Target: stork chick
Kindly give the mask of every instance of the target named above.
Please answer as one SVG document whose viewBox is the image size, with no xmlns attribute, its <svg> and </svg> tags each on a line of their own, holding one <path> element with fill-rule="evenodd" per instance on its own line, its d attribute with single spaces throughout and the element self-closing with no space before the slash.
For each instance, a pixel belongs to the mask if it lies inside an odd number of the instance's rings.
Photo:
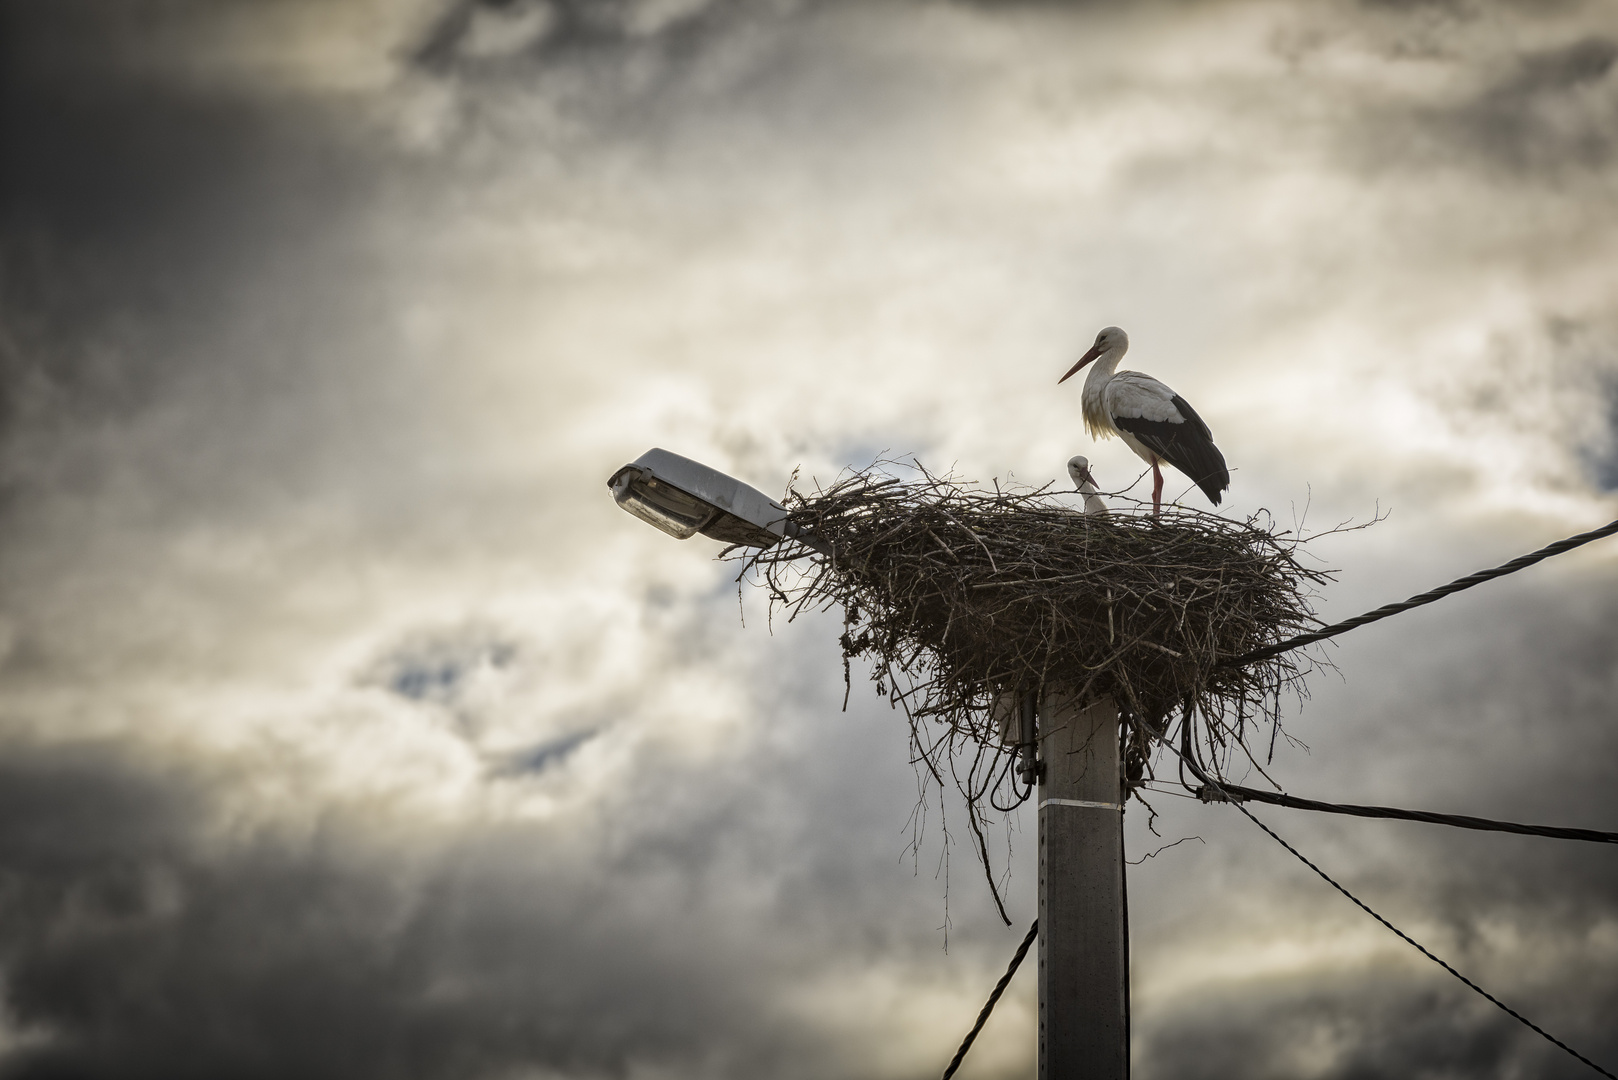
<svg viewBox="0 0 1618 1080">
<path fill-rule="evenodd" d="M 1067 464 L 1068 472 L 1075 485 L 1076 490 L 1084 495 L 1083 512 L 1087 515 L 1099 515 L 1108 513 L 1108 507 L 1099 494 L 1099 489 L 1089 468 L 1088 459 L 1080 454 L 1071 458 Z"/>
</svg>

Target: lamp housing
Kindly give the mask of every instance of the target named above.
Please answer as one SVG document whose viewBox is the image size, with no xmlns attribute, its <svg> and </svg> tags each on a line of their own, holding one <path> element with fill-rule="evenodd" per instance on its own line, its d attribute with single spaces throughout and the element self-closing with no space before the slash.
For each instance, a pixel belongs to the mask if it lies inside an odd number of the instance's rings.
<svg viewBox="0 0 1618 1080">
<path fill-rule="evenodd" d="M 698 533 L 726 543 L 764 548 L 800 531 L 788 523 L 786 508 L 750 485 L 693 460 L 656 447 L 615 472 L 607 482 L 617 504 L 626 511 L 678 539 L 686 539 Z"/>
</svg>

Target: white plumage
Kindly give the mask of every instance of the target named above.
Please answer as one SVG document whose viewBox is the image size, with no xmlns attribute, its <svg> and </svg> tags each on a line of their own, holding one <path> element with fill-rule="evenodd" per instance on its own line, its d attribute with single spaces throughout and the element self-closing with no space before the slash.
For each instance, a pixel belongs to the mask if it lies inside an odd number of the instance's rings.
<svg viewBox="0 0 1618 1080">
<path fill-rule="evenodd" d="M 1084 495 L 1083 507 L 1085 515 L 1099 515 L 1108 513 L 1108 507 L 1099 494 L 1099 489 L 1089 468 L 1088 459 L 1080 454 L 1070 459 L 1067 465 L 1068 472 L 1075 485 L 1076 490 Z"/>
<path fill-rule="evenodd" d="M 1189 403 L 1157 379 L 1139 372 L 1115 370 L 1128 348 L 1128 335 L 1119 327 L 1107 327 L 1099 332 L 1091 349 L 1058 381 L 1063 382 L 1088 364 L 1095 362 L 1081 393 L 1082 412 L 1088 433 L 1099 438 L 1118 436 L 1153 469 L 1153 514 L 1160 513 L 1163 480 L 1159 464 L 1170 463 L 1191 478 L 1216 506 L 1221 502 L 1221 492 L 1229 487 L 1229 474 L 1222 454 L 1214 444 L 1209 429 Z"/>
</svg>

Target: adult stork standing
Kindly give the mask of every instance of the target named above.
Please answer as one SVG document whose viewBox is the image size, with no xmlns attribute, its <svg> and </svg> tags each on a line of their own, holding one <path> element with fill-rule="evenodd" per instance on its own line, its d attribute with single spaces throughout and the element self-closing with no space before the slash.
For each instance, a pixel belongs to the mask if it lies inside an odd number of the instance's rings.
<svg viewBox="0 0 1618 1080">
<path fill-rule="evenodd" d="M 1229 474 L 1223 456 L 1213 442 L 1210 430 L 1190 404 L 1162 382 L 1140 372 L 1115 370 L 1128 348 L 1128 335 L 1116 325 L 1101 329 L 1092 346 L 1058 382 L 1062 383 L 1092 362 L 1096 363 L 1085 380 L 1081 397 L 1085 425 L 1092 437 L 1120 437 L 1153 471 L 1153 516 L 1160 514 L 1163 480 L 1160 465 L 1167 462 L 1186 474 L 1216 506 L 1221 502 L 1221 492 L 1229 487 Z"/>
<path fill-rule="evenodd" d="M 1086 516 L 1108 514 L 1108 507 L 1099 494 L 1099 489 L 1089 468 L 1088 459 L 1080 454 L 1070 459 L 1067 465 L 1068 472 L 1075 485 L 1076 490 L 1084 496 L 1083 511 Z"/>
</svg>

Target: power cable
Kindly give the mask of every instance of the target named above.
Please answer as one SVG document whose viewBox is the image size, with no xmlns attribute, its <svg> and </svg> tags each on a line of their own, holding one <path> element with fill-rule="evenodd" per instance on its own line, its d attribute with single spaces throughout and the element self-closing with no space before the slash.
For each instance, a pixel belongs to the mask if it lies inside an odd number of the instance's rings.
<svg viewBox="0 0 1618 1080">
<path fill-rule="evenodd" d="M 1368 818 L 1411 820 L 1482 831 L 1492 831 L 1618 845 L 1618 832 L 1535 825 L 1475 817 L 1390 807 L 1328 803 L 1221 782 L 1216 786 L 1203 786 L 1196 789 L 1197 798 L 1205 802 L 1231 801 L 1237 803 L 1250 800 L 1290 808 Z"/>
<path fill-rule="evenodd" d="M 994 988 L 976 1021 L 943 1074 L 942 1080 L 949 1080 L 955 1073 L 978 1035 L 1038 934 L 1038 922 L 1036 918 L 1013 957 L 1006 971 Z"/>
<path fill-rule="evenodd" d="M 1435 601 L 1452 594 L 1529 567 L 1545 559 L 1568 551 L 1618 532 L 1618 519 L 1596 530 L 1569 537 L 1490 569 L 1482 570 L 1458 579 L 1440 587 L 1376 609 L 1347 620 L 1234 657 L 1220 660 L 1215 667 L 1238 666 L 1270 658 L 1285 652 L 1336 636 L 1351 630 Z"/>
</svg>

